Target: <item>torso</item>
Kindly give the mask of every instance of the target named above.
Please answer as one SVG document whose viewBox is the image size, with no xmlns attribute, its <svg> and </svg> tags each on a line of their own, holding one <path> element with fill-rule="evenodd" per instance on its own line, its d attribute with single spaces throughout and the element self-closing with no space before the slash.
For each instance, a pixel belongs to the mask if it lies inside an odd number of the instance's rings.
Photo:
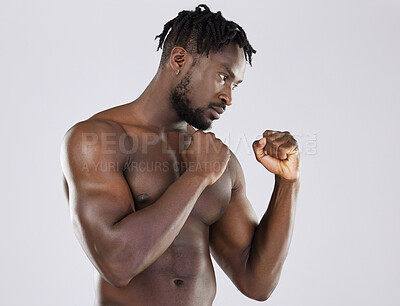
<svg viewBox="0 0 400 306">
<path fill-rule="evenodd" d="M 229 202 L 232 184 L 228 166 L 226 171 L 216 183 L 206 188 L 199 198 L 181 231 L 169 248 L 151 266 L 135 277 L 125 288 L 116 288 L 107 282 L 96 272 L 96 305 L 118 306 L 133 305 L 211 305 L 216 293 L 215 277 L 209 250 L 209 227 L 220 218 Z M 182 144 L 184 139 L 186 144 L 191 132 L 175 131 L 162 134 L 144 126 L 117 122 L 134 142 L 134 147 L 126 147 L 128 166 L 125 170 L 124 175 L 131 190 L 135 205 L 131 211 L 136 211 L 153 204 L 174 181 L 178 179 L 181 173 L 179 167 L 181 159 L 180 153 L 186 145 Z M 94 118 L 116 122 L 115 117 L 101 113 Z M 150 231 L 153 224 L 148 224 Z"/>
</svg>

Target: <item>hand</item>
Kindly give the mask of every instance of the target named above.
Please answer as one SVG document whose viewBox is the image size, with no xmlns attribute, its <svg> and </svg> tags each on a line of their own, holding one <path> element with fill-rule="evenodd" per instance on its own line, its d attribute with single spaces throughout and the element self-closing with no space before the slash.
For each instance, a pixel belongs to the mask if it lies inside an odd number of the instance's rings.
<svg viewBox="0 0 400 306">
<path fill-rule="evenodd" d="M 212 133 L 205 133 L 198 130 L 193 135 L 189 147 L 182 152 L 182 158 L 184 162 L 185 170 L 187 172 L 189 171 L 196 175 L 202 176 L 206 178 L 209 186 L 210 185 L 214 184 L 223 174 L 230 158 L 230 152 L 227 146 Z"/>
<path fill-rule="evenodd" d="M 253 149 L 256 158 L 267 170 L 288 180 L 296 180 L 299 176 L 300 161 L 297 142 L 289 132 L 283 132 L 267 130 L 263 134 L 263 138 L 254 142 L 253 145 Z"/>
</svg>

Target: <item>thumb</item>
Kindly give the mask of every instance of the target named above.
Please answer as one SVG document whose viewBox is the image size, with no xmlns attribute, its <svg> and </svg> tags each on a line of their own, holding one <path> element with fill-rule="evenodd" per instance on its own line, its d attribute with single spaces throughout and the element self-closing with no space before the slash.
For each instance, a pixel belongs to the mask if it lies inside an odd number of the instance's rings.
<svg viewBox="0 0 400 306">
<path fill-rule="evenodd" d="M 256 159 L 260 161 L 260 160 L 266 153 L 264 152 L 264 148 L 266 144 L 266 138 L 264 137 L 259 140 L 254 141 L 253 144 L 253 150 L 255 154 Z"/>
</svg>

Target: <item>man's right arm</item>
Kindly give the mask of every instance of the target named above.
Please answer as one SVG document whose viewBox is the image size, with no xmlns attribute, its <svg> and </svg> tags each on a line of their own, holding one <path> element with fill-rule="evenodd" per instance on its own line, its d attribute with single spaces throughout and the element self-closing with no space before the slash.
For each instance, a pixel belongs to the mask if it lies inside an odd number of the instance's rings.
<svg viewBox="0 0 400 306">
<path fill-rule="evenodd" d="M 75 233 L 85 252 L 104 279 L 118 287 L 126 286 L 130 280 L 149 266 L 168 248 L 179 233 L 202 191 L 216 180 L 222 173 L 191 172 L 187 171 L 166 190 L 160 198 L 151 205 L 136 212 L 132 195 L 122 172 L 127 158 L 118 148 L 118 141 L 114 145 L 104 141 L 103 134 L 112 133 L 118 138 L 125 132 L 119 127 L 111 123 L 97 120 L 90 120 L 76 125 L 66 135 L 62 147 L 61 160 L 65 177 L 69 188 L 69 198 L 71 217 Z M 192 154 L 185 151 L 185 155 L 189 162 L 200 162 L 197 158 L 204 158 L 204 154 Z M 220 153 L 221 161 L 226 164 L 229 159 L 229 152 L 226 147 L 226 155 Z M 85 142 L 87 134 L 93 136 L 97 141 Z M 199 138 L 205 140 L 204 133 L 196 138 Z M 203 147 L 198 140 L 198 147 Z"/>
</svg>

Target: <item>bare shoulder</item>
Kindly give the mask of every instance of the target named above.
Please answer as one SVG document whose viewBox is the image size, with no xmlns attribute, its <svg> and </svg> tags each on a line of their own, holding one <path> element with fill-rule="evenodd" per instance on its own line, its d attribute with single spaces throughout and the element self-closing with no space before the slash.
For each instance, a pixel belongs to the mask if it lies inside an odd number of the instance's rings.
<svg viewBox="0 0 400 306">
<path fill-rule="evenodd" d="M 232 185 L 232 192 L 236 191 L 245 187 L 245 180 L 243 170 L 239 161 L 234 153 L 230 150 L 231 157 L 227 167 L 228 167 L 228 171 L 231 179 Z"/>
<path fill-rule="evenodd" d="M 130 144 L 130 139 L 127 135 L 122 125 L 114 121 L 94 118 L 77 123 L 67 131 L 63 140 L 61 148 L 61 161 L 64 173 L 67 178 L 73 176 L 74 170 L 83 168 L 87 165 L 95 165 L 101 162 L 109 164 L 113 162 L 123 165 L 126 163 L 129 157 L 125 152 L 124 148 L 127 148 Z"/>
<path fill-rule="evenodd" d="M 135 101 L 128 103 L 116 106 L 99 112 L 93 115 L 89 120 L 94 119 L 105 121 L 117 124 L 121 126 L 130 125 L 137 125 L 137 112 L 135 106 Z"/>
<path fill-rule="evenodd" d="M 74 149 L 78 145 L 83 145 L 88 144 L 93 146 L 100 145 L 106 143 L 111 142 L 109 138 L 113 136 L 122 136 L 126 133 L 122 125 L 115 121 L 95 118 L 90 118 L 90 119 L 80 122 L 71 127 L 66 133 L 64 137 L 63 144 L 63 149 Z"/>
<path fill-rule="evenodd" d="M 67 140 L 71 138 L 75 138 L 76 134 L 87 133 L 93 133 L 97 134 L 104 133 L 115 133 L 122 134 L 125 132 L 123 126 L 119 123 L 115 121 L 99 117 L 94 116 L 86 120 L 77 123 L 68 130 L 66 134 L 64 139 Z"/>
</svg>

